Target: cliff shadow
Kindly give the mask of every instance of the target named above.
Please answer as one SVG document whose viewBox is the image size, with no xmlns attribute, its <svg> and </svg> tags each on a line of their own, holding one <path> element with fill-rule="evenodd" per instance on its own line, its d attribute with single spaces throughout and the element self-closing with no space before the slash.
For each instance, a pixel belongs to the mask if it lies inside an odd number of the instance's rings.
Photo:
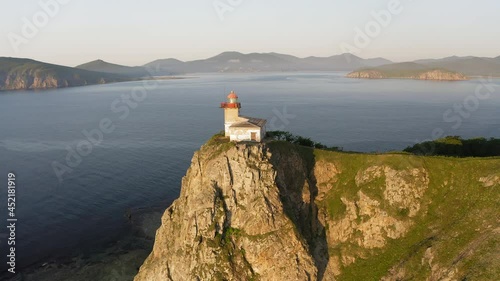
<svg viewBox="0 0 500 281">
<path fill-rule="evenodd" d="M 275 180 L 280 193 L 280 198 L 284 206 L 285 214 L 289 217 L 296 227 L 298 233 L 307 245 L 309 253 L 313 259 L 318 272 L 318 280 L 323 280 L 329 258 L 325 226 L 318 220 L 318 208 L 315 202 L 318 192 L 317 182 L 314 174 L 315 160 L 314 149 L 306 147 L 297 146 L 284 142 L 275 142 L 268 145 L 272 155 L 271 160 L 277 172 Z"/>
</svg>

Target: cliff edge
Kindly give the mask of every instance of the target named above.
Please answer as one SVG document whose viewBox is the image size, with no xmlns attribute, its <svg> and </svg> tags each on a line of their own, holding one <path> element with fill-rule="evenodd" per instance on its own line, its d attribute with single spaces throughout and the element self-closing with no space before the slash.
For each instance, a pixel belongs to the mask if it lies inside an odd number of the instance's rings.
<svg viewBox="0 0 500 281">
<path fill-rule="evenodd" d="M 498 189 L 500 185 L 500 158 L 460 159 L 436 157 L 421 157 L 402 154 L 388 154 L 376 155 L 339 153 L 296 146 L 285 142 L 275 142 L 263 144 L 236 144 L 212 140 L 194 154 L 191 165 L 182 181 L 181 195 L 164 213 L 161 226 L 157 231 L 153 250 L 140 269 L 135 281 L 158 280 L 437 280 L 460 280 L 472 278 L 476 280 L 493 280 L 500 276 L 499 250 Z"/>
</svg>

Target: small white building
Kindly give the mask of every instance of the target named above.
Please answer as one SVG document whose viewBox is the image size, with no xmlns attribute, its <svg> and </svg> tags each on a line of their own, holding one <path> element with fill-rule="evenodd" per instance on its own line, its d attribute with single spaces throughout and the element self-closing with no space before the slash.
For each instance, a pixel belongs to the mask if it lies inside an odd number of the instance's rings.
<svg viewBox="0 0 500 281">
<path fill-rule="evenodd" d="M 263 119 L 241 116 L 238 114 L 242 104 L 238 102 L 238 96 L 232 91 L 227 97 L 227 102 L 223 102 L 220 107 L 224 109 L 224 114 L 225 136 L 230 138 L 230 141 L 240 142 L 241 141 L 254 141 L 259 142 L 263 140 L 266 133 L 265 126 L 267 121 Z"/>
</svg>

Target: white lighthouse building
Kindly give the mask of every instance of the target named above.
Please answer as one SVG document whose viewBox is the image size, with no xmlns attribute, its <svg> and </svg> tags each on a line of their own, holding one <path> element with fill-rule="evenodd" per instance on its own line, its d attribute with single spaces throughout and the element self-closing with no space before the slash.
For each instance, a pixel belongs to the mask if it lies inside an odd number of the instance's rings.
<svg viewBox="0 0 500 281">
<path fill-rule="evenodd" d="M 264 139 L 266 132 L 265 128 L 266 120 L 257 118 L 241 116 L 238 114 L 242 104 L 238 101 L 238 97 L 234 91 L 232 91 L 227 97 L 227 102 L 221 103 L 220 107 L 224 109 L 224 116 L 225 136 L 230 138 L 230 141 L 240 142 L 241 141 L 254 141 L 259 142 Z"/>
</svg>

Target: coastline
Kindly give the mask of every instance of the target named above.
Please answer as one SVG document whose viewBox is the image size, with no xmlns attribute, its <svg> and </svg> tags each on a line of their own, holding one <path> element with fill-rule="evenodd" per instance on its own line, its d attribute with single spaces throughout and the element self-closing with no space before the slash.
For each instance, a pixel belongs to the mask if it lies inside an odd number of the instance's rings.
<svg viewBox="0 0 500 281">
<path fill-rule="evenodd" d="M 93 86 L 124 83 L 131 82 L 142 81 L 165 80 L 173 80 L 194 79 L 199 77 L 191 76 L 184 77 L 180 76 L 158 76 L 156 77 L 150 77 L 136 78 L 124 81 L 120 81 L 105 83 L 101 83 L 82 85 L 77 86 L 59 87 L 45 88 L 11 89 L 0 89 L 0 93 L 5 92 L 9 92 L 34 91 L 32 92 L 39 91 L 54 90 L 70 88 L 75 88 Z"/>
</svg>

